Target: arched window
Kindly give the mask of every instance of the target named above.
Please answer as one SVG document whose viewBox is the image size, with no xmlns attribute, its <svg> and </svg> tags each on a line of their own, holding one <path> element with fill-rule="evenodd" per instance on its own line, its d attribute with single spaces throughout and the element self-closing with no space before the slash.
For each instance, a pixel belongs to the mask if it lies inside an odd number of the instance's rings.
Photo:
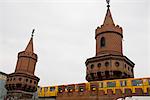
<svg viewBox="0 0 150 100">
<path fill-rule="evenodd" d="M 105 47 L 105 38 L 103 36 L 100 41 L 100 47 Z"/>
</svg>

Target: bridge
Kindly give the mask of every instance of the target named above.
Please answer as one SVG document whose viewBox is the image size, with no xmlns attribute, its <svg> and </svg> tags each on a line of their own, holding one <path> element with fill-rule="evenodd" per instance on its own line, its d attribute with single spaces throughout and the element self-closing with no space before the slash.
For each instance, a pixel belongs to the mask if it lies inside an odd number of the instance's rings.
<svg viewBox="0 0 150 100">
<path fill-rule="evenodd" d="M 133 78 L 125 79 L 109 80 L 92 82 L 75 84 L 63 85 L 57 86 L 39 87 L 38 90 L 38 94 L 39 98 L 56 98 L 56 100 L 116 100 L 119 98 L 123 98 L 135 96 L 150 96 L 150 77 L 148 78 Z"/>
</svg>

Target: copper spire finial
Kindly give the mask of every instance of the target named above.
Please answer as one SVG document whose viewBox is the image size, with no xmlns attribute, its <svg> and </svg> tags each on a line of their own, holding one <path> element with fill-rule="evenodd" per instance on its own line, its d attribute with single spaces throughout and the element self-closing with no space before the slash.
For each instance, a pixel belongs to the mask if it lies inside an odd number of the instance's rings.
<svg viewBox="0 0 150 100">
<path fill-rule="evenodd" d="M 35 29 L 34 30 L 33 28 L 31 38 L 33 38 L 34 34 L 33 36 Z"/>
<path fill-rule="evenodd" d="M 108 5 L 107 4 L 108 9 L 107 7 L 107 11 L 103 25 L 114 25 L 113 18 L 112 19 L 110 8 L 109 10 L 110 4 L 109 6 L 110 0 L 106 0 L 106 1 Z"/>
<path fill-rule="evenodd" d="M 110 4 L 110 0 L 106 0 L 108 9 L 110 7 L 109 2 Z"/>
<path fill-rule="evenodd" d="M 33 53 L 34 52 L 33 45 L 33 38 L 35 29 L 32 30 L 31 38 L 25 50 L 27 52 L 32 52 Z"/>
</svg>

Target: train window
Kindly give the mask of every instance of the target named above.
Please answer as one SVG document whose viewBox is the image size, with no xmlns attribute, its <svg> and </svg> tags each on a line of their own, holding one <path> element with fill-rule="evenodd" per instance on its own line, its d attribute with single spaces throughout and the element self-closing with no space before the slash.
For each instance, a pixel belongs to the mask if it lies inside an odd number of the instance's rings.
<svg viewBox="0 0 150 100">
<path fill-rule="evenodd" d="M 46 93 L 48 91 L 48 87 L 46 87 L 44 89 Z"/>
<path fill-rule="evenodd" d="M 79 90 L 79 86 L 77 84 L 75 87 L 75 90 Z"/>
<path fill-rule="evenodd" d="M 67 91 L 70 92 L 72 92 L 72 88 L 70 87 L 68 87 Z"/>
<path fill-rule="evenodd" d="M 58 87 L 58 91 L 59 93 L 63 92 L 63 89 L 60 87 Z"/>
<path fill-rule="evenodd" d="M 64 88 L 66 92 L 68 91 L 68 87 L 66 85 L 65 88 Z"/>
<path fill-rule="evenodd" d="M 149 78 L 148 83 L 150 86 L 150 80 Z"/>
<path fill-rule="evenodd" d="M 50 87 L 50 91 L 55 91 L 55 87 Z"/>
<path fill-rule="evenodd" d="M 38 92 L 42 92 L 42 88 L 37 89 L 40 91 Z"/>
<path fill-rule="evenodd" d="M 84 88 L 83 87 L 79 87 L 79 91 L 82 92 L 84 91 Z"/>
<path fill-rule="evenodd" d="M 68 88 L 72 91 L 74 91 L 75 87 L 74 85 Z"/>
<path fill-rule="evenodd" d="M 74 87 L 72 86 L 66 86 L 65 89 L 67 92 L 72 92 L 74 89 Z"/>
<path fill-rule="evenodd" d="M 103 88 L 103 82 L 100 82 L 99 84 L 99 88 Z"/>
<path fill-rule="evenodd" d="M 142 86 L 143 85 L 143 81 L 141 80 L 132 80 L 132 86 Z"/>
<path fill-rule="evenodd" d="M 96 86 L 92 85 L 91 88 L 92 91 L 95 91 L 96 90 Z"/>
<path fill-rule="evenodd" d="M 120 82 L 120 86 L 127 86 L 127 81 L 125 80 L 121 81 Z"/>
<path fill-rule="evenodd" d="M 116 82 L 107 82 L 107 87 L 116 87 Z"/>
</svg>

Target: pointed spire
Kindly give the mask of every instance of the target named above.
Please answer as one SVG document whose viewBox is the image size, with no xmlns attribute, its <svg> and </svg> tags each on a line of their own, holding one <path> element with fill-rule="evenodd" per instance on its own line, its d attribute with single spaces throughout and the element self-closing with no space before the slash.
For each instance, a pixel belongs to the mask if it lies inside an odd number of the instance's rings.
<svg viewBox="0 0 150 100">
<path fill-rule="evenodd" d="M 32 33 L 31 38 L 25 50 L 25 52 L 29 52 L 33 53 L 34 52 L 33 45 L 33 36 L 35 29 L 33 29 Z"/>
<path fill-rule="evenodd" d="M 109 2 L 107 6 L 107 11 L 103 25 L 115 25 L 113 21 L 113 20 L 109 7 L 110 7 Z"/>
</svg>

